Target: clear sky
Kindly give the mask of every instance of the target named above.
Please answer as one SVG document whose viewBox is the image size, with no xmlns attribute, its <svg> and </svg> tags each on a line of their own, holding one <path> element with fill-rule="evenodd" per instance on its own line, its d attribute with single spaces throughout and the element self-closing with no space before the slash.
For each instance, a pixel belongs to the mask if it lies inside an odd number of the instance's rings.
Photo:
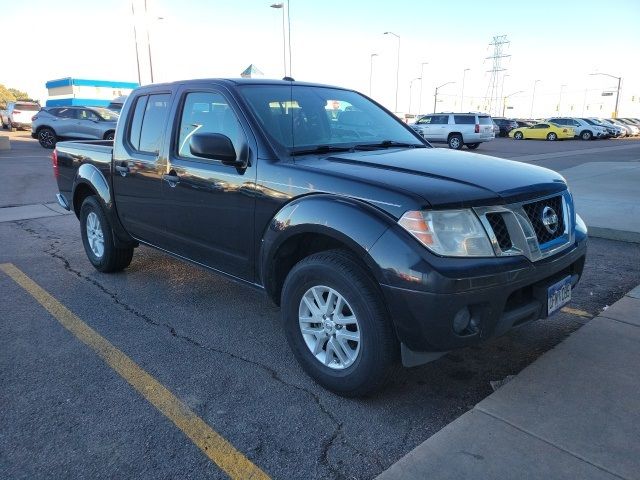
<svg viewBox="0 0 640 480">
<path fill-rule="evenodd" d="M 640 115 L 640 0 L 437 1 L 417 0 L 374 1 L 350 0 L 290 0 L 293 78 L 351 87 L 369 93 L 370 53 L 377 53 L 373 63 L 372 96 L 390 108 L 395 108 L 397 38 L 382 33 L 390 30 L 401 37 L 398 111 L 408 112 L 411 80 L 421 75 L 421 63 L 426 61 L 423 80 L 414 82 L 411 94 L 412 112 L 423 112 L 433 111 L 434 87 L 447 82 L 457 82 L 441 89 L 437 110 L 459 110 L 463 72 L 466 67 L 464 111 L 481 109 L 489 81 L 489 43 L 494 35 L 507 35 L 511 42 L 506 50 L 504 96 L 520 91 L 507 100 L 507 116 L 529 116 L 534 81 L 538 79 L 533 116 L 554 115 L 560 103 L 560 114 L 610 116 L 616 96 L 602 96 L 602 91 L 614 91 L 617 80 L 588 73 L 603 72 L 623 77 L 620 111 L 622 116 Z M 149 83 L 146 23 L 149 27 L 155 82 L 201 77 L 236 77 L 252 62 L 270 78 L 283 77 L 282 10 L 270 8 L 271 0 L 149 0 L 150 21 L 139 14 L 134 23 L 130 0 L 0 0 L 3 36 L 0 83 L 27 91 L 36 98 L 46 99 L 45 81 L 62 77 L 137 81 L 133 28 L 137 24 L 143 83 Z M 137 12 L 141 12 L 144 0 L 135 0 Z M 12 44 L 8 46 L 6 33 L 14 31 Z"/>
</svg>

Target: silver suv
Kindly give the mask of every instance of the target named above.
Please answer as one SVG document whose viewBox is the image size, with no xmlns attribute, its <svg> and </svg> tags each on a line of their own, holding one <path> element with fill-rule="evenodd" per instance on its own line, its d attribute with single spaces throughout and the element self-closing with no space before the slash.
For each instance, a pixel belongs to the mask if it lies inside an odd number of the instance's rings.
<svg viewBox="0 0 640 480">
<path fill-rule="evenodd" d="M 42 109 L 34 118 L 31 126 L 33 138 L 37 138 L 42 147 L 53 149 L 59 138 L 82 139 L 113 140 L 116 126 L 119 115 L 111 110 L 99 107 L 82 107 L 69 106 Z"/>
<path fill-rule="evenodd" d="M 13 131 L 18 128 L 29 129 L 32 122 L 32 117 L 37 114 L 40 109 L 40 105 L 38 103 L 27 101 L 17 101 L 7 103 L 7 109 L 0 112 L 0 122 L 3 128 Z"/>
<path fill-rule="evenodd" d="M 486 114 L 468 113 L 435 113 L 420 117 L 411 127 L 419 133 L 430 142 L 439 142 L 448 143 L 450 149 L 460 149 L 464 144 L 470 149 L 474 149 L 478 147 L 480 143 L 493 140 L 495 137 L 492 118 Z"/>
</svg>

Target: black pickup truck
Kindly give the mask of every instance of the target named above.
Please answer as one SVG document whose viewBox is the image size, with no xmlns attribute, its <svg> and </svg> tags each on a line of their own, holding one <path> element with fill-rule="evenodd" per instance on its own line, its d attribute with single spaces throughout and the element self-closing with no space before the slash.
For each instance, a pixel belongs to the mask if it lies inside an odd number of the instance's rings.
<svg viewBox="0 0 640 480">
<path fill-rule="evenodd" d="M 588 235 L 563 178 L 551 170 L 477 154 L 434 148 L 382 106 L 353 90 L 291 81 L 211 79 L 152 85 L 135 90 L 124 104 L 114 141 L 61 142 L 53 153 L 54 172 L 59 186 L 58 202 L 78 216 L 88 260 L 102 273 L 126 269 L 138 244 L 149 245 L 262 290 L 281 308 L 286 338 L 303 369 L 324 387 L 345 396 L 367 395 L 382 386 L 400 360 L 406 367 L 428 362 L 453 349 L 472 345 L 522 324 L 548 316 L 567 303 L 583 271 Z"/>
</svg>

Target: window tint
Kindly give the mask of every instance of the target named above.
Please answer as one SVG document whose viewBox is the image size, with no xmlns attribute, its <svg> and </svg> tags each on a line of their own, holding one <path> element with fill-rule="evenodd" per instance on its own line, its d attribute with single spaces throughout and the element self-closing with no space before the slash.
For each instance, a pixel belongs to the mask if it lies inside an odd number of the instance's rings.
<svg viewBox="0 0 640 480">
<path fill-rule="evenodd" d="M 136 150 L 140 150 L 140 132 L 148 98 L 147 96 L 139 96 L 136 100 L 129 132 L 128 139 L 131 146 Z"/>
<path fill-rule="evenodd" d="M 454 115 L 454 120 L 455 124 L 475 124 L 475 116 L 467 115 Z"/>
<path fill-rule="evenodd" d="M 432 118 L 431 124 L 444 125 L 448 124 L 449 116 L 450 115 L 434 115 Z"/>
<path fill-rule="evenodd" d="M 491 117 L 487 116 L 479 116 L 479 124 L 484 125 L 493 125 L 493 121 L 492 121 Z"/>
<path fill-rule="evenodd" d="M 589 119 L 581 119 L 590 125 L 595 125 L 595 123 Z"/>
<path fill-rule="evenodd" d="M 160 148 L 160 144 L 168 113 L 170 97 L 170 94 L 156 94 L 148 97 L 141 129 L 140 133 L 139 150 L 144 152 L 153 153 L 158 153 Z"/>
<path fill-rule="evenodd" d="M 78 118 L 81 120 L 90 120 L 95 121 L 99 120 L 97 115 L 93 112 L 89 110 L 85 109 L 81 109 L 79 110 L 78 111 Z"/>
<path fill-rule="evenodd" d="M 195 133 L 217 133 L 225 135 L 230 138 L 237 153 L 244 140 L 244 136 L 237 118 L 227 101 L 221 94 L 212 92 L 193 92 L 187 94 L 182 111 L 177 150 L 179 156 L 193 158 L 197 157 L 190 152 L 189 141 Z"/>
<path fill-rule="evenodd" d="M 57 115 L 58 117 L 63 118 L 73 119 L 77 118 L 77 110 L 72 108 L 62 108 L 58 110 Z"/>
</svg>

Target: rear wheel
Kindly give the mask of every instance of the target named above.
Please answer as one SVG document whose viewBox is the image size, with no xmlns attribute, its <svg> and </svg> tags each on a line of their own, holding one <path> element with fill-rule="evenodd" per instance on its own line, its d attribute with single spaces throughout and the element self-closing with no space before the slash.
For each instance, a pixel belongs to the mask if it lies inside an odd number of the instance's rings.
<svg viewBox="0 0 640 480">
<path fill-rule="evenodd" d="M 557 134 L 553 132 L 549 132 L 551 133 L 548 133 L 547 137 L 546 137 L 548 141 L 556 141 L 557 139 Z"/>
<path fill-rule="evenodd" d="M 285 331 L 289 345 L 298 361 L 307 374 L 323 387 L 340 395 L 351 397 L 368 395 L 382 387 L 393 373 L 398 357 L 398 342 L 378 288 L 364 269 L 349 252 L 341 250 L 331 250 L 314 254 L 296 264 L 286 278 L 282 293 L 282 311 Z"/>
<path fill-rule="evenodd" d="M 40 144 L 43 148 L 52 149 L 54 148 L 57 142 L 57 137 L 54 131 L 51 128 L 45 127 L 39 130 L 37 134 L 38 140 Z"/>
<path fill-rule="evenodd" d="M 514 133 L 514 139 L 518 140 L 522 140 L 524 137 L 522 132 L 518 131 Z"/>
<path fill-rule="evenodd" d="M 472 143 L 470 144 L 466 144 L 467 148 L 473 150 L 477 148 L 481 144 L 479 143 Z"/>
<path fill-rule="evenodd" d="M 11 119 L 9 119 L 8 122 L 8 127 L 7 127 L 10 132 L 12 132 L 16 131 L 16 129 L 13 125 Z"/>
<path fill-rule="evenodd" d="M 114 243 L 112 228 L 106 216 L 98 199 L 94 196 L 89 196 L 83 201 L 80 212 L 80 216 L 81 234 L 85 251 L 89 260 L 97 270 L 106 273 L 120 271 L 127 267 L 131 263 L 133 252 L 133 247 L 117 248 Z"/>
<path fill-rule="evenodd" d="M 463 144 L 463 140 L 461 135 L 457 134 L 454 134 L 449 137 L 448 142 L 449 148 L 458 150 L 462 148 Z"/>
<path fill-rule="evenodd" d="M 104 140 L 114 140 L 114 132 L 112 131 L 108 132 L 107 132 L 104 137 Z"/>
<path fill-rule="evenodd" d="M 593 136 L 592 132 L 588 130 L 584 130 L 586 131 L 581 132 L 580 136 L 582 140 L 591 140 Z"/>
</svg>

